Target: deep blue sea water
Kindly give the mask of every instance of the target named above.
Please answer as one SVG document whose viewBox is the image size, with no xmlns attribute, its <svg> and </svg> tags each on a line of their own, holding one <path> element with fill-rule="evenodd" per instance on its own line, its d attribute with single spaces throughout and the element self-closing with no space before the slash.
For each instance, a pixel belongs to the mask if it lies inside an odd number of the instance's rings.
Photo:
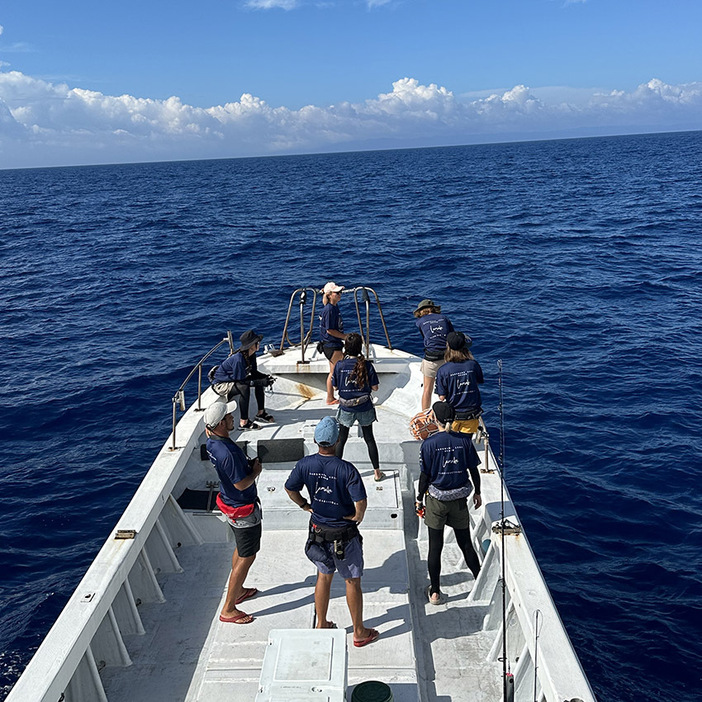
<svg viewBox="0 0 702 702">
<path fill-rule="evenodd" d="M 290 293 L 298 285 L 369 284 L 380 293 L 394 346 L 420 351 L 411 311 L 424 296 L 437 299 L 457 327 L 469 333 L 486 376 L 484 403 L 487 424 L 498 426 L 497 358 L 504 359 L 506 478 L 531 543 L 580 658 L 600 701 L 701 700 L 702 518 L 700 429 L 702 418 L 702 132 L 430 149 L 236 160 L 0 171 L 0 504 L 0 699 L 12 686 L 107 536 L 170 431 L 170 399 L 192 364 L 230 329 L 237 335 L 252 326 L 278 341 Z"/>
</svg>

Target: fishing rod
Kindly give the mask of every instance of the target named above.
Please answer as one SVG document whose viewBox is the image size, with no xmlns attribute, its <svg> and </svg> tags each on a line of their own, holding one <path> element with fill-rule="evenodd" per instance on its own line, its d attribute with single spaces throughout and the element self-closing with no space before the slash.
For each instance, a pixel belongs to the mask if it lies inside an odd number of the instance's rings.
<svg viewBox="0 0 702 702">
<path fill-rule="evenodd" d="M 514 677 L 511 672 L 507 655 L 506 576 L 506 565 L 505 532 L 506 527 L 505 512 L 505 479 L 504 475 L 505 457 L 503 386 L 502 359 L 498 359 L 499 414 L 500 420 L 500 441 L 498 463 L 500 471 L 500 494 L 501 508 L 500 523 L 501 545 L 501 579 L 502 601 L 502 653 L 503 675 L 503 702 L 514 702 Z"/>
</svg>

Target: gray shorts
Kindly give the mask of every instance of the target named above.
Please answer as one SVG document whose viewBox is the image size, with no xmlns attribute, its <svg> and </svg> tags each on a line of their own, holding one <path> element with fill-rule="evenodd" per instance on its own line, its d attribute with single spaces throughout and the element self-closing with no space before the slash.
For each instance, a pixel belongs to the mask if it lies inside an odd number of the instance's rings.
<svg viewBox="0 0 702 702">
<path fill-rule="evenodd" d="M 364 562 L 361 536 L 357 536 L 346 544 L 343 560 L 337 558 L 334 552 L 334 547 L 332 542 L 314 543 L 306 552 L 307 556 L 322 574 L 331 574 L 337 571 L 345 580 L 362 577 Z"/>
<path fill-rule="evenodd" d="M 421 365 L 421 372 L 425 377 L 434 378 L 436 377 L 438 370 L 445 362 L 443 359 L 435 361 L 430 361 L 423 358 Z"/>
</svg>

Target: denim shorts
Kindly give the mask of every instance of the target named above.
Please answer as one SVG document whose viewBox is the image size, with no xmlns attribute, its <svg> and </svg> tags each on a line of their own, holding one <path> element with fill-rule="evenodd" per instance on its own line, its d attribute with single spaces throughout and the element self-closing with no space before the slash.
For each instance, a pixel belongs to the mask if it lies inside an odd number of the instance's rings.
<svg viewBox="0 0 702 702">
<path fill-rule="evenodd" d="M 361 537 L 357 536 L 347 543 L 343 560 L 338 559 L 334 552 L 333 542 L 312 543 L 306 550 L 307 557 L 317 567 L 318 571 L 324 574 L 331 574 L 337 571 L 345 580 L 362 577 L 364 563 Z"/>
<path fill-rule="evenodd" d="M 363 412 L 355 412 L 339 407 L 337 413 L 337 419 L 340 424 L 350 429 L 356 421 L 363 427 L 371 424 L 377 419 L 375 407 Z"/>
</svg>

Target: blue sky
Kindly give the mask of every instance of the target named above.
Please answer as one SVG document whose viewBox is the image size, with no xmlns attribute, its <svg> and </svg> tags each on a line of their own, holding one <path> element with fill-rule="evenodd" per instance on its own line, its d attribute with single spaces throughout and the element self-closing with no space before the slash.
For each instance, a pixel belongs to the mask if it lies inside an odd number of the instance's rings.
<svg viewBox="0 0 702 702">
<path fill-rule="evenodd" d="M 689 0 L 426 0 L 203 0 L 186 3 L 179 0 L 125 0 L 115 3 L 3 0 L 0 11 L 0 168 L 7 167 L 348 150 L 702 128 L 702 2 Z"/>
</svg>

